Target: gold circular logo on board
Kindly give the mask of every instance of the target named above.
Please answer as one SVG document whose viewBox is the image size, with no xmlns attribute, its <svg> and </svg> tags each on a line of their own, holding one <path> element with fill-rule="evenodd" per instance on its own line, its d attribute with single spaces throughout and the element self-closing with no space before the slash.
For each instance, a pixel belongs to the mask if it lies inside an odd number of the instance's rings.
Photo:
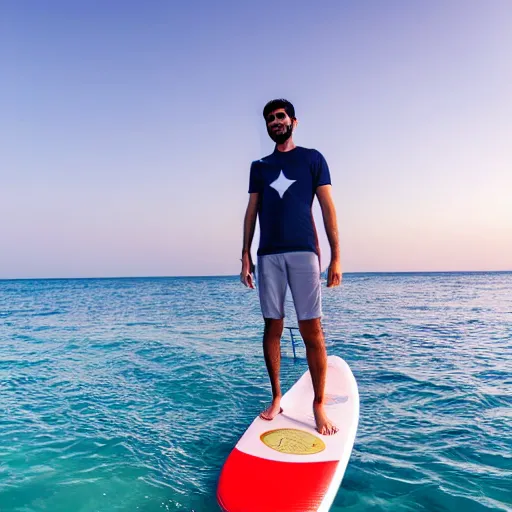
<svg viewBox="0 0 512 512">
<path fill-rule="evenodd" d="M 325 445 L 322 440 L 310 433 L 302 430 L 285 428 L 269 431 L 261 435 L 260 440 L 267 446 L 281 453 L 296 455 L 309 455 L 321 452 L 325 449 Z"/>
</svg>

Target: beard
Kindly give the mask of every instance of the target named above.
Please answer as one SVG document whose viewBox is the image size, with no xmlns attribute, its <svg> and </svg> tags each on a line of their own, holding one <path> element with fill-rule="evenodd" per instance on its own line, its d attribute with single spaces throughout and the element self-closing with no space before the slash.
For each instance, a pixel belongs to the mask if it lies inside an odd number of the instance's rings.
<svg viewBox="0 0 512 512">
<path fill-rule="evenodd" d="M 287 126 L 286 125 L 286 130 L 282 133 L 275 133 L 270 129 L 267 126 L 267 131 L 271 139 L 277 144 L 282 144 L 288 140 L 291 136 L 293 131 L 293 125 L 291 124 Z"/>
</svg>

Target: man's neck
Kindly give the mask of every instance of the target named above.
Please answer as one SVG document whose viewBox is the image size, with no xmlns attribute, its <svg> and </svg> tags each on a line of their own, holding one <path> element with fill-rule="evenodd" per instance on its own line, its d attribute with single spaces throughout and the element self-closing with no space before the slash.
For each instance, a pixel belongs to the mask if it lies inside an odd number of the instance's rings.
<svg viewBox="0 0 512 512">
<path fill-rule="evenodd" d="M 292 137 L 288 138 L 283 144 L 277 144 L 276 147 L 279 152 L 287 152 L 293 150 L 296 146 L 294 142 Z"/>
</svg>

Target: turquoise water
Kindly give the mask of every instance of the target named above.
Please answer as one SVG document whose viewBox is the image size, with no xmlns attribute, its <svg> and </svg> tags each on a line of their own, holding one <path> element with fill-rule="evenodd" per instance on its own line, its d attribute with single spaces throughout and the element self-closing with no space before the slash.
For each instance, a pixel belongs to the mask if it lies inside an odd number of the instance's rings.
<svg viewBox="0 0 512 512">
<path fill-rule="evenodd" d="M 216 511 L 215 486 L 224 460 L 240 436 L 267 401 L 270 393 L 261 348 L 261 322 L 256 292 L 244 288 L 234 277 L 224 278 L 182 278 L 0 281 L 0 508 L 1 512 L 192 511 Z M 329 353 L 343 357 L 350 365 L 360 386 L 361 416 L 355 447 L 332 511 L 512 511 L 512 273 L 471 274 L 346 274 L 342 288 L 324 291 L 325 328 Z M 282 381 L 285 390 L 307 369 L 302 347 L 294 361 L 287 335 L 283 341 Z M 295 325 L 290 303 L 288 324 Z"/>
</svg>

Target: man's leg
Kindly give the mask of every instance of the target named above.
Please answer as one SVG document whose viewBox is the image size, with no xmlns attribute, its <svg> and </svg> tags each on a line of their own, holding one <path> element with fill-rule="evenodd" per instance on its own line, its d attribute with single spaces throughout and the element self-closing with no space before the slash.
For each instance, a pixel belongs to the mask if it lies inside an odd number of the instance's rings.
<svg viewBox="0 0 512 512">
<path fill-rule="evenodd" d="M 281 359 L 280 344 L 284 323 L 283 319 L 265 319 L 265 325 L 263 343 L 264 357 L 272 388 L 272 403 L 267 409 L 260 414 L 260 417 L 267 420 L 272 420 L 275 416 L 281 412 L 280 402 L 282 395 L 280 384 L 280 361 Z"/>
<path fill-rule="evenodd" d="M 282 394 L 279 381 L 280 365 L 280 341 L 283 329 L 284 307 L 287 285 L 286 271 L 284 257 L 280 254 L 262 256 L 258 258 L 258 285 L 261 309 L 265 322 L 263 341 L 264 357 L 272 388 L 272 404 L 260 414 L 261 419 L 271 420 L 281 412 L 280 402 Z"/>
<path fill-rule="evenodd" d="M 299 321 L 299 329 L 302 337 L 305 343 L 308 364 L 312 380 L 314 395 L 313 410 L 318 431 L 322 434 L 329 435 L 336 433 L 338 429 L 328 418 L 325 412 L 324 403 L 324 396 L 327 367 L 327 356 L 320 318 L 315 319 Z"/>
<path fill-rule="evenodd" d="M 287 253 L 286 258 L 288 279 L 293 298 L 301 335 L 305 343 L 307 358 L 314 390 L 314 397 L 313 408 L 317 429 L 322 434 L 327 435 L 334 434 L 338 430 L 336 426 L 332 424 L 325 414 L 324 405 L 324 395 L 327 367 L 327 357 L 324 338 L 321 325 L 321 318 L 322 314 L 321 297 L 320 266 L 318 256 L 311 252 L 298 252 L 296 253 Z"/>
</svg>

